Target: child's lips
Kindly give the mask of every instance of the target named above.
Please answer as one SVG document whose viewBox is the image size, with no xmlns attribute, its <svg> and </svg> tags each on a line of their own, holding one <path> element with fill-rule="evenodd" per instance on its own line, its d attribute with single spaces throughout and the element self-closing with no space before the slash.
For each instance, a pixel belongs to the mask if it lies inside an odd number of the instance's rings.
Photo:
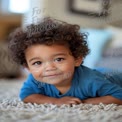
<svg viewBox="0 0 122 122">
<path fill-rule="evenodd" d="M 44 77 L 56 77 L 62 74 L 52 74 L 43 76 Z"/>
</svg>

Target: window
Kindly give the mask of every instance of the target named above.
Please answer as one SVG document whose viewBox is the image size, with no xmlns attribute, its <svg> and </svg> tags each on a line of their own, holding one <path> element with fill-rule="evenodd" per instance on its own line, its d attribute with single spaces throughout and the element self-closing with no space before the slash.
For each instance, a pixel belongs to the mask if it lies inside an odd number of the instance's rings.
<svg viewBox="0 0 122 122">
<path fill-rule="evenodd" d="M 29 0 L 10 0 L 9 7 L 9 11 L 15 13 L 24 13 L 28 11 L 29 9 Z"/>
<path fill-rule="evenodd" d="M 2 0 L 2 12 L 7 13 L 15 13 L 22 14 L 28 11 L 30 6 L 30 0 L 11 0 L 5 1 L 7 0 Z"/>
</svg>

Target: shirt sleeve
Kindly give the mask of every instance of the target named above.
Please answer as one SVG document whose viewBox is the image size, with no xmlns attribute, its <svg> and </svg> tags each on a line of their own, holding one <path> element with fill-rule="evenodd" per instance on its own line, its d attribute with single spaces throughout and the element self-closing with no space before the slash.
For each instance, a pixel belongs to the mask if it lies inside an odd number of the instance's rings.
<svg viewBox="0 0 122 122">
<path fill-rule="evenodd" d="M 96 97 L 105 96 L 109 95 L 121 100 L 122 100 L 122 87 L 120 87 L 120 86 L 116 84 L 111 82 L 104 77 L 96 76 L 97 77 L 93 80 L 92 81 L 89 85 L 89 89 L 88 90 L 92 92 L 89 92 L 89 96 L 92 97 Z"/>
<path fill-rule="evenodd" d="M 40 84 L 42 83 L 40 83 L 34 79 L 32 75 L 30 74 L 27 79 L 23 84 L 22 88 L 20 90 L 20 94 L 19 95 L 21 100 L 23 100 L 28 96 L 32 95 L 33 94 L 43 94 L 43 89 L 41 89 L 41 85 Z"/>
</svg>

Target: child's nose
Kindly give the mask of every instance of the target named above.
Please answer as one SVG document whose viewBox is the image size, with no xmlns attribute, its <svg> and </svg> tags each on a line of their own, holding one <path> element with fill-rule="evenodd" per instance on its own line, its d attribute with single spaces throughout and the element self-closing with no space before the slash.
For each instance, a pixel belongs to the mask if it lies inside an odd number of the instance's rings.
<svg viewBox="0 0 122 122">
<path fill-rule="evenodd" d="M 44 67 L 45 70 L 48 71 L 55 70 L 56 68 L 55 64 L 51 61 L 49 62 L 45 62 Z"/>
</svg>

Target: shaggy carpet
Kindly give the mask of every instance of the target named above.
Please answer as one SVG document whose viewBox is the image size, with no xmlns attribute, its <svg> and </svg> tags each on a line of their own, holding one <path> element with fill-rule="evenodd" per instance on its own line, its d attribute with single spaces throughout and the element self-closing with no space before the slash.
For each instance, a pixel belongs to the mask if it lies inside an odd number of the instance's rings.
<svg viewBox="0 0 122 122">
<path fill-rule="evenodd" d="M 21 81 L 23 80 L 5 80 L 1 79 L 0 82 L 0 122 L 122 122 L 122 105 L 117 106 L 119 105 L 113 104 L 105 105 L 101 103 L 98 105 L 87 104 L 73 105 L 72 107 L 67 105 L 63 105 L 59 107 L 55 105 L 49 104 L 40 104 L 40 105 L 28 103 L 29 104 L 26 104 L 19 100 L 18 96 L 19 92 L 19 90 L 23 82 Z"/>
</svg>

